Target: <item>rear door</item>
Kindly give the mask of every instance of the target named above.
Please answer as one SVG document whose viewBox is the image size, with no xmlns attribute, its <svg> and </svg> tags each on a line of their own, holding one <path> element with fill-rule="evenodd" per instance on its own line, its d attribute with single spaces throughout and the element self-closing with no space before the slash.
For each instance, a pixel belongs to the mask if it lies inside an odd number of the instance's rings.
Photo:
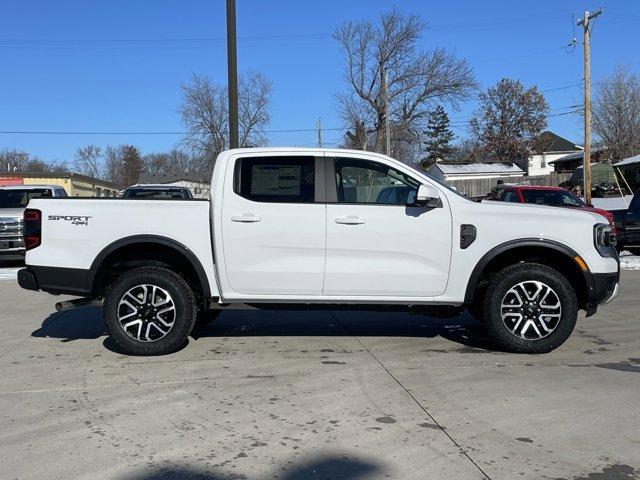
<svg viewBox="0 0 640 480">
<path fill-rule="evenodd" d="M 383 160 L 371 160 L 364 158 L 342 157 L 327 159 L 327 251 L 325 281 L 323 294 L 333 296 L 437 296 L 445 291 L 448 278 L 452 244 L 452 220 L 446 198 L 442 197 L 442 207 L 428 208 L 410 206 L 422 181 L 413 177 L 406 171 Z"/>
<path fill-rule="evenodd" d="M 222 235 L 226 275 L 229 285 L 234 292 L 245 295 L 321 295 L 323 286 L 326 236 L 326 208 L 324 202 L 324 169 L 323 160 L 312 156 L 279 154 L 264 156 L 244 156 L 230 161 L 225 174 L 222 213 Z"/>
</svg>

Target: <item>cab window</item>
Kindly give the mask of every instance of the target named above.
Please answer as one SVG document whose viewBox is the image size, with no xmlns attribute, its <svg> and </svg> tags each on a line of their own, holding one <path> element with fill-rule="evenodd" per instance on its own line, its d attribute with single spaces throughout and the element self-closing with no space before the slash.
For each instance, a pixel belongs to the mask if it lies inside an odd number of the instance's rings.
<svg viewBox="0 0 640 480">
<path fill-rule="evenodd" d="M 297 203 L 313 203 L 315 198 L 315 157 L 286 157 L 256 157 L 239 159 L 236 163 L 234 173 L 234 191 L 239 195 L 250 200 L 260 202 Z"/>
<path fill-rule="evenodd" d="M 420 182 L 397 169 L 381 163 L 366 160 L 352 159 L 335 159 L 336 184 L 339 203 L 402 205 L 410 205 L 414 200 Z"/>
</svg>

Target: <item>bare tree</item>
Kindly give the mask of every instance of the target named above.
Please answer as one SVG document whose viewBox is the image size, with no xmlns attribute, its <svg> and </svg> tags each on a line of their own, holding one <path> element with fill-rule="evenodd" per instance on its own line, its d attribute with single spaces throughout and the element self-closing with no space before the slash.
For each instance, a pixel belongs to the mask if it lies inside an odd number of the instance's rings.
<svg viewBox="0 0 640 480">
<path fill-rule="evenodd" d="M 101 148 L 92 144 L 91 144 L 78 148 L 74 154 L 74 168 L 80 173 L 96 178 L 102 178 L 104 174 L 104 168 Z"/>
<path fill-rule="evenodd" d="M 27 152 L 14 149 L 5 149 L 0 152 L 0 171 L 17 172 L 29 172 L 34 173 L 53 172 L 58 173 L 67 171 L 66 164 L 58 161 L 46 162 L 35 156 L 33 156 Z"/>
<path fill-rule="evenodd" d="M 194 74 L 190 83 L 182 86 L 183 100 L 180 109 L 181 116 L 187 128 L 188 132 L 184 140 L 186 145 L 201 159 L 201 169 L 207 173 L 211 171 L 217 155 L 229 146 L 228 118 L 228 93 L 226 87 L 213 84 L 208 77 Z M 271 90 L 271 82 L 260 73 L 249 73 L 240 77 L 239 84 L 239 138 L 241 147 L 262 145 L 266 141 L 264 127 L 270 122 L 269 109 Z"/>
<path fill-rule="evenodd" d="M 470 120 L 471 133 L 482 146 L 485 153 L 499 161 L 518 159 L 523 162 L 535 147 L 536 140 L 547 125 L 548 106 L 544 97 L 535 86 L 525 89 L 520 80 L 502 79 L 495 86 L 480 94 L 480 106 Z"/>
<path fill-rule="evenodd" d="M 593 130 L 606 148 L 606 155 L 609 160 L 620 160 L 640 153 L 640 77 L 630 72 L 626 67 L 618 66 L 611 75 L 599 82 L 595 97 L 592 106 Z"/>
<path fill-rule="evenodd" d="M 154 153 L 143 155 L 144 169 L 149 174 L 155 175 L 163 173 L 181 173 L 193 171 L 192 160 L 191 156 L 187 153 L 181 150 L 175 148 L 168 152 Z"/>
<path fill-rule="evenodd" d="M 468 64 L 443 48 L 437 48 L 427 52 L 419 50 L 418 43 L 426 26 L 419 14 L 406 16 L 395 9 L 382 15 L 377 25 L 370 21 L 348 22 L 337 29 L 333 36 L 338 42 L 345 58 L 345 80 L 348 87 L 347 91 L 338 95 L 340 113 L 348 129 L 346 143 L 353 147 L 370 150 L 382 151 L 385 144 L 385 104 L 382 86 L 385 69 L 387 76 L 392 155 L 401 150 L 407 151 L 407 144 L 419 143 L 429 111 L 437 104 L 447 103 L 456 106 L 461 101 L 467 99 L 477 85 Z M 409 158 L 401 158 L 406 161 L 414 160 Z"/>
</svg>

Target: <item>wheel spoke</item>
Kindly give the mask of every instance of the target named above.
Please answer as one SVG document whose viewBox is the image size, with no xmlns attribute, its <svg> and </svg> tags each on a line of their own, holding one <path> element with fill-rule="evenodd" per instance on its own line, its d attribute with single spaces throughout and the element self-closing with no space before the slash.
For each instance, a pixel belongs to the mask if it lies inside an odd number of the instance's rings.
<svg viewBox="0 0 640 480">
<path fill-rule="evenodd" d="M 548 285 L 538 280 L 529 280 L 517 284 L 510 288 L 504 296 L 501 305 L 501 317 L 504 325 L 513 335 L 526 340 L 538 340 L 549 335 L 557 328 L 562 316 L 561 303 L 558 294 Z"/>
<path fill-rule="evenodd" d="M 156 285 L 148 284 L 141 284 L 133 287 L 123 294 L 118 305 L 118 320 L 124 332 L 133 339 L 143 342 L 153 342 L 165 337 L 173 327 L 176 317 L 176 310 L 174 302 L 168 291 Z"/>
</svg>

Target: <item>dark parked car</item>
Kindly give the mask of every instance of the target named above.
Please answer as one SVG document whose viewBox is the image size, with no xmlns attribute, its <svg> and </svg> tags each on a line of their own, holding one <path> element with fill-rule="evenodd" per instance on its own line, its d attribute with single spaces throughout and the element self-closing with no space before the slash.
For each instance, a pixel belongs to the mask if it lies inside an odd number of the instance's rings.
<svg viewBox="0 0 640 480">
<path fill-rule="evenodd" d="M 618 238 L 618 250 L 629 250 L 635 252 L 640 251 L 640 189 L 636 191 L 628 209 L 612 210 L 614 217 Z"/>
<path fill-rule="evenodd" d="M 189 199 L 193 198 L 191 190 L 186 187 L 163 185 L 154 185 L 142 184 L 131 186 L 124 190 L 122 197 L 125 198 L 150 199 Z"/>
</svg>

